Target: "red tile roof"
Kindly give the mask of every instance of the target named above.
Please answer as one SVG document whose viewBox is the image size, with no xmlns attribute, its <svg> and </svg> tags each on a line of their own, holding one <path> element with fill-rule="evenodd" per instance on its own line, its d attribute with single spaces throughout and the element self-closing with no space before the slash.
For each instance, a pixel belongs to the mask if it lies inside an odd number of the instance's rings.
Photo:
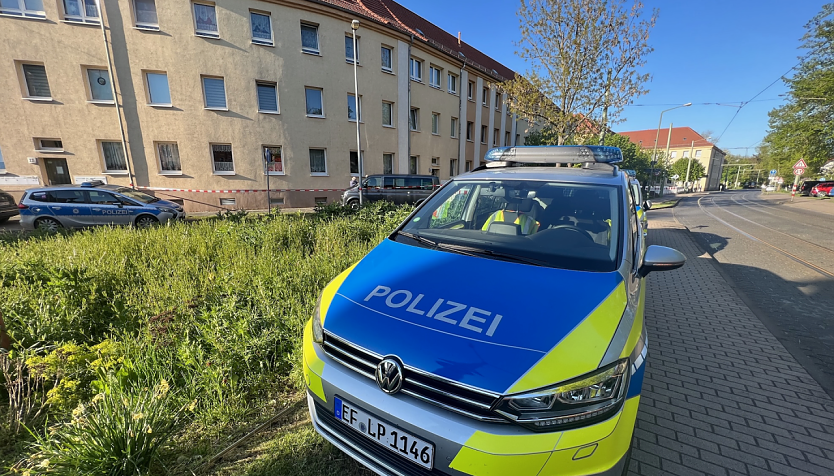
<svg viewBox="0 0 834 476">
<path fill-rule="evenodd" d="M 670 148 L 675 148 L 690 147 L 694 141 L 696 147 L 718 147 L 689 127 L 672 128 Z M 653 149 L 655 140 L 658 133 L 657 129 L 623 132 L 619 132 L 620 135 L 626 136 L 635 144 L 644 149 Z M 668 127 L 660 130 L 658 142 L 658 149 L 665 149 L 669 132 Z"/>
<path fill-rule="evenodd" d="M 392 0 L 308 0 L 315 3 L 326 4 L 337 8 L 355 13 L 361 16 L 415 37 L 415 42 L 421 41 L 459 60 L 464 61 L 469 65 L 498 80 L 508 80 L 515 77 L 515 72 L 473 47 L 462 41 L 459 45 L 457 38 L 425 19 Z"/>
</svg>

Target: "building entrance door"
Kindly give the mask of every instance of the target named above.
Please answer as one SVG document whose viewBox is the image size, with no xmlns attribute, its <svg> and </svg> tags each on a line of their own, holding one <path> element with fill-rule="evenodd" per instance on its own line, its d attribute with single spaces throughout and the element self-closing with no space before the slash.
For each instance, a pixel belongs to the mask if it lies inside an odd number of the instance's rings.
<svg viewBox="0 0 834 476">
<path fill-rule="evenodd" d="M 47 173 L 47 177 L 49 185 L 71 184 L 72 183 L 67 164 L 66 159 L 62 158 L 44 158 L 44 165 Z"/>
</svg>

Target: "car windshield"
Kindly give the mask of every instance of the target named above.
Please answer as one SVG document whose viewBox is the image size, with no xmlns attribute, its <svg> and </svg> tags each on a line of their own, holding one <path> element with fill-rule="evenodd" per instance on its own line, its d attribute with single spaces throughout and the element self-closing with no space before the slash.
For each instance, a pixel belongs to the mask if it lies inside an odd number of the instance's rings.
<svg viewBox="0 0 834 476">
<path fill-rule="evenodd" d="M 620 213 L 621 207 L 619 190 L 617 186 L 540 181 L 501 180 L 479 181 L 459 180 L 447 185 L 413 216 L 393 238 L 399 242 L 446 251 L 543 266 L 586 271 L 612 271 L 617 268 L 619 259 Z"/>
<path fill-rule="evenodd" d="M 126 188 L 121 188 L 116 190 L 116 192 L 143 203 L 151 203 L 159 201 L 160 199 L 138 191 L 132 189 Z"/>
</svg>

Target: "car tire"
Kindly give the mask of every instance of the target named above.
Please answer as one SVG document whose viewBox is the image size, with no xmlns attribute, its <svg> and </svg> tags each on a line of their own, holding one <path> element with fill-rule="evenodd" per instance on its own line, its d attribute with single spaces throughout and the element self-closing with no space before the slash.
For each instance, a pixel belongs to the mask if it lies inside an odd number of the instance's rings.
<svg viewBox="0 0 834 476">
<path fill-rule="evenodd" d="M 40 218 L 35 221 L 35 227 L 36 229 L 52 233 L 57 232 L 64 227 L 60 222 L 52 218 L 44 217 L 45 218 Z"/>
<path fill-rule="evenodd" d="M 160 221 L 154 217 L 148 215 L 144 215 L 139 217 L 135 221 L 135 226 L 138 228 L 148 228 L 157 225 Z"/>
<path fill-rule="evenodd" d="M 352 199 L 348 201 L 346 205 L 353 210 L 358 210 L 359 208 L 359 200 L 357 199 Z"/>
</svg>

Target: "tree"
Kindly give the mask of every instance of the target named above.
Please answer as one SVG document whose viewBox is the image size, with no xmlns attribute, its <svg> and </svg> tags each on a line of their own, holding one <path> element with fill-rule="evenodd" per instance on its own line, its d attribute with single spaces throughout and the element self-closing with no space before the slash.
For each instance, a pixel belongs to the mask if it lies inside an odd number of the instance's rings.
<svg viewBox="0 0 834 476">
<path fill-rule="evenodd" d="M 816 173 L 834 154 L 834 17 L 834 4 L 829 3 L 805 26 L 806 32 L 802 38 L 804 42 L 802 46 L 808 53 L 800 59 L 796 74 L 785 81 L 790 90 L 788 103 L 769 112 L 769 130 L 759 151 L 764 167 L 778 170 L 780 176 L 790 176 L 792 165 L 802 158 L 809 165 L 809 172 Z"/>
<path fill-rule="evenodd" d="M 672 176 L 677 175 L 680 177 L 676 180 L 682 182 L 686 181 L 687 173 L 687 168 L 689 168 L 689 182 L 691 183 L 698 180 L 706 175 L 706 171 L 703 165 L 696 159 L 691 159 L 691 167 L 690 164 L 690 158 L 681 158 L 673 163 L 670 168 L 669 172 Z"/>
<path fill-rule="evenodd" d="M 602 123 L 602 128 L 617 122 L 623 107 L 648 91 L 643 85 L 651 76 L 637 71 L 646 64 L 645 58 L 653 49 L 648 44 L 649 31 L 655 24 L 657 13 L 654 9 L 649 19 L 643 19 L 643 4 L 638 0 L 522 0 L 519 12 L 521 39 L 517 53 L 530 66 L 526 73 L 502 84 L 508 94 L 510 108 L 531 124 L 551 129 L 557 144 L 565 144 L 580 128 Z M 608 120 L 602 120 L 607 109 Z M 626 1 L 634 1 L 629 9 Z"/>
</svg>

